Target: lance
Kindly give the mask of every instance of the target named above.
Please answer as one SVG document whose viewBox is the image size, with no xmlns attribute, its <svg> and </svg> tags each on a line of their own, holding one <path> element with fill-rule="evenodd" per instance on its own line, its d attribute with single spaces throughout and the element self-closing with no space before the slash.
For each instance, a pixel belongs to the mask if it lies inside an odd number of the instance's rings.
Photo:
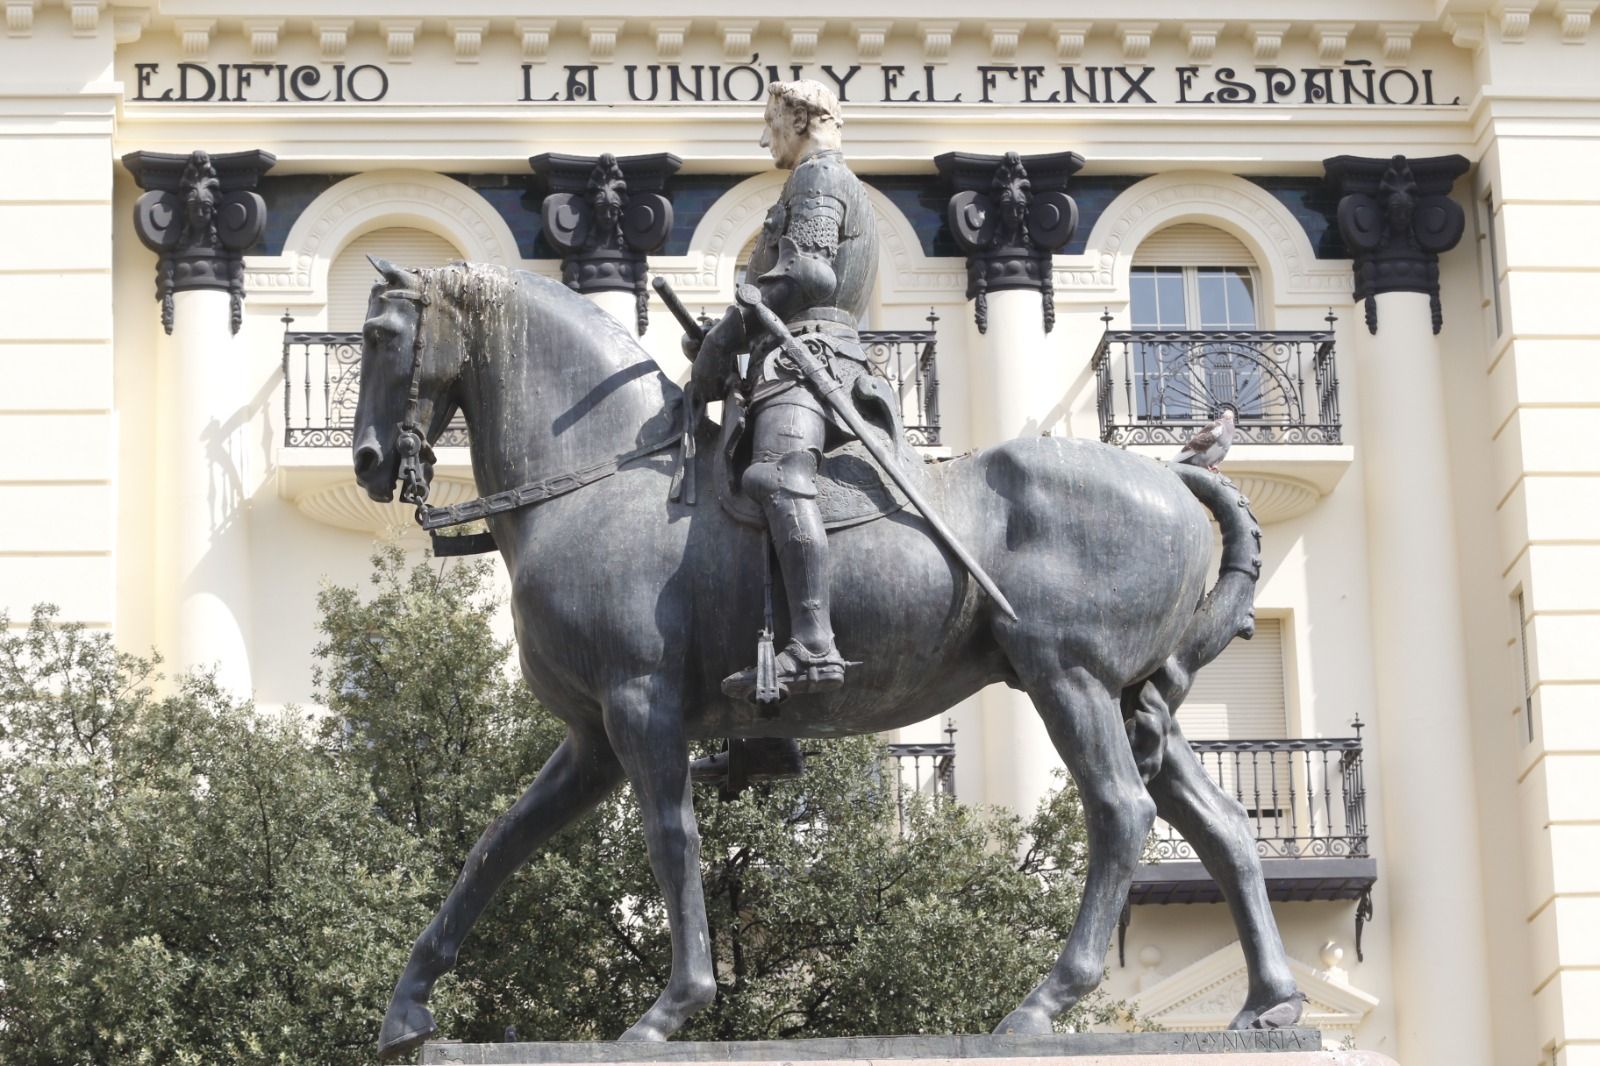
<svg viewBox="0 0 1600 1066">
<path fill-rule="evenodd" d="M 847 397 L 840 395 L 842 387 L 820 360 L 795 338 L 775 312 L 763 302 L 760 290 L 755 285 L 743 284 L 736 290 L 736 302 L 757 315 L 765 328 L 780 341 L 785 352 L 817 390 L 825 402 L 837 413 L 921 515 L 939 539 L 972 575 L 979 585 L 993 600 L 998 608 L 1014 622 L 1020 619 L 1005 597 L 979 564 L 962 545 L 892 458 L 886 455 Z"/>
</svg>

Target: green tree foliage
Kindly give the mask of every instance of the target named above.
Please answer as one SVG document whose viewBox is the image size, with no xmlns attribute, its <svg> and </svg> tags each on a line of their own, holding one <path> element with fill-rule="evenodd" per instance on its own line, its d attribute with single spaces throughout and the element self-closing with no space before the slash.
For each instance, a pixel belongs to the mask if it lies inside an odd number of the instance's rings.
<svg viewBox="0 0 1600 1066">
<path fill-rule="evenodd" d="M 510 642 L 496 636 L 489 570 L 483 565 L 407 565 L 398 550 L 378 554 L 369 592 L 331 585 L 320 597 L 319 693 L 330 711 L 315 729 L 233 704 L 204 677 L 183 679 L 169 695 L 157 693 L 152 662 L 115 652 L 108 641 L 39 612 L 30 628 L 0 635 L 0 1062 L 47 1063 L 370 1061 L 377 1025 L 410 943 L 446 893 L 476 835 L 520 793 L 565 732 L 516 679 Z M 1074 915 L 1086 856 L 1081 814 L 1069 786 L 1026 823 L 998 812 L 912 799 L 901 805 L 875 742 L 867 738 L 814 744 L 804 779 L 759 787 L 728 803 L 707 788 L 696 795 L 720 996 L 682 1035 L 715 1039 L 987 1030 L 1046 972 Z M 452 1038 L 495 1041 L 512 1025 L 522 1039 L 614 1038 L 650 1004 L 667 977 L 669 940 L 635 805 L 625 789 L 531 860 L 494 902 L 434 997 L 437 1017 Z"/>
<path fill-rule="evenodd" d="M 408 933 L 425 914 L 424 881 L 414 873 L 411 840 L 375 815 L 363 781 L 341 778 L 335 765 L 315 752 L 296 720 L 267 717 L 231 702 L 204 677 L 185 678 L 169 696 L 153 692 L 153 662 L 116 652 L 107 637 L 56 624 L 51 611 L 40 609 L 25 631 L 0 630 L 0 1001 L 0 1061 L 15 1064 L 361 1061 L 371 1047 L 374 1005 L 385 996 Z"/>
</svg>

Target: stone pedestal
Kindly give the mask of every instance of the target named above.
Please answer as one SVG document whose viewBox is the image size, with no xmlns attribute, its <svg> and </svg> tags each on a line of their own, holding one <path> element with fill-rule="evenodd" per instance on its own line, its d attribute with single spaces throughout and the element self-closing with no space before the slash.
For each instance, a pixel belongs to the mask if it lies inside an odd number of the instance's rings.
<svg viewBox="0 0 1600 1066">
<path fill-rule="evenodd" d="M 1377 1053 L 1324 1051 L 1316 1029 L 1191 1033 L 1179 1032 L 1062 1034 L 1042 1037 L 963 1036 L 959 1035 L 806 1039 L 789 1041 L 706 1042 L 674 1041 L 662 1044 L 599 1042 L 563 1042 L 476 1044 L 434 1042 L 423 1046 L 422 1063 L 488 1066 L 549 1066 L 553 1064 L 623 1063 L 638 1066 L 710 1062 L 723 1066 L 805 1062 L 821 1066 L 852 1066 L 892 1060 L 899 1066 L 973 1066 L 974 1060 L 995 1066 L 1173 1066 L 1190 1062 L 1216 1066 L 1396 1066 L 1391 1059 Z"/>
</svg>

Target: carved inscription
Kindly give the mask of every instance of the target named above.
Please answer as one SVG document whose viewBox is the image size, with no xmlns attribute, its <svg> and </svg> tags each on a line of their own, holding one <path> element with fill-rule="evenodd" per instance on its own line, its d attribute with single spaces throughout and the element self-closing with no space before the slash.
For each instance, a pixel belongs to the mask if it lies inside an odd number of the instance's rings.
<svg viewBox="0 0 1600 1066">
<path fill-rule="evenodd" d="M 1438 90 L 1434 69 L 1379 68 L 1364 58 L 1324 67 L 1230 66 L 1068 65 L 983 64 L 972 67 L 763 62 L 758 52 L 749 63 L 545 64 L 524 63 L 506 71 L 506 98 L 522 103 L 756 103 L 764 100 L 769 83 L 810 78 L 830 86 L 841 101 L 909 105 L 1043 106 L 1349 106 L 1400 107 L 1460 105 L 1460 98 Z M 143 103 L 250 103 L 355 104 L 379 102 L 389 96 L 392 76 L 432 77 L 418 70 L 391 71 L 379 64 L 134 62 L 132 101 Z"/>
<path fill-rule="evenodd" d="M 1175 1052 L 1209 1054 L 1253 1052 L 1320 1050 L 1319 1036 L 1315 1031 L 1299 1029 L 1264 1029 L 1260 1030 L 1233 1030 L 1214 1032 L 1195 1032 L 1173 1033 L 1170 1051 Z"/>
</svg>

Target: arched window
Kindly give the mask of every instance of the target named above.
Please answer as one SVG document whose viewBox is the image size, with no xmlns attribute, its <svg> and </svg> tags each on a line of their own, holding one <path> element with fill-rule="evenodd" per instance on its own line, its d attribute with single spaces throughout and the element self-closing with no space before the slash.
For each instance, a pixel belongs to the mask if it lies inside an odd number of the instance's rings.
<svg viewBox="0 0 1600 1066">
<path fill-rule="evenodd" d="M 1130 277 L 1131 328 L 1156 333 L 1228 333 L 1260 329 L 1258 305 L 1259 277 L 1253 257 L 1240 241 L 1216 227 L 1188 222 L 1168 227 L 1149 236 L 1134 253 Z M 1136 349 L 1139 417 L 1157 420 L 1210 418 L 1223 406 L 1232 406 L 1240 418 L 1261 417 L 1269 388 L 1257 363 L 1236 358 L 1226 343 L 1195 343 L 1204 339 L 1191 336 L 1179 340 L 1142 342 Z"/>
<path fill-rule="evenodd" d="M 335 331 L 358 331 L 365 320 L 371 288 L 377 277 L 367 257 L 372 256 L 389 260 L 403 267 L 435 267 L 466 257 L 450 242 L 429 231 L 418 228 L 396 226 L 372 230 L 354 239 L 339 253 L 330 266 L 328 277 L 328 329 Z"/>
</svg>

